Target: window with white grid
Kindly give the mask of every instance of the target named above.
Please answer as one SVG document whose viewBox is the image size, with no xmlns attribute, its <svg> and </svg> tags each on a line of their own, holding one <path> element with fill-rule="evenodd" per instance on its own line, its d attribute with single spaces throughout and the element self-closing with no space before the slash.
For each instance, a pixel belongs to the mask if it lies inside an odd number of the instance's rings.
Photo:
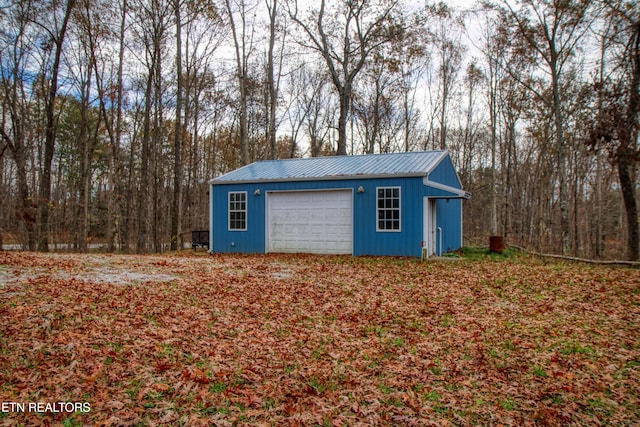
<svg viewBox="0 0 640 427">
<path fill-rule="evenodd" d="M 247 230 L 247 192 L 229 192 L 229 230 L 243 231 Z"/>
<path fill-rule="evenodd" d="M 400 187 L 377 187 L 377 231 L 401 231 L 401 226 L 400 191 Z"/>
</svg>

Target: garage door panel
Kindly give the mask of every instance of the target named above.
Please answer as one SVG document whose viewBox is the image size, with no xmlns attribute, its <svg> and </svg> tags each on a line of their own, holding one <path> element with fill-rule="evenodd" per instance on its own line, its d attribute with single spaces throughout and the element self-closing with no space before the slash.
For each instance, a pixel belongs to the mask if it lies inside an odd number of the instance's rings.
<svg viewBox="0 0 640 427">
<path fill-rule="evenodd" d="M 268 252 L 346 253 L 352 253 L 353 241 L 353 211 L 352 192 L 347 189 L 337 191 L 322 191 L 269 193 L 268 232 Z"/>
</svg>

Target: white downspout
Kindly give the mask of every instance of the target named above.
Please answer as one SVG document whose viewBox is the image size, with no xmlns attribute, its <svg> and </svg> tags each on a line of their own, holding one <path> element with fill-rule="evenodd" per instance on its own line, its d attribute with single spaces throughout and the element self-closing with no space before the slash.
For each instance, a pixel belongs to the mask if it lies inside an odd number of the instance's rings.
<svg viewBox="0 0 640 427">
<path fill-rule="evenodd" d="M 437 227 L 437 230 L 439 234 L 439 252 L 438 256 L 442 256 L 442 229 L 441 227 Z"/>
</svg>

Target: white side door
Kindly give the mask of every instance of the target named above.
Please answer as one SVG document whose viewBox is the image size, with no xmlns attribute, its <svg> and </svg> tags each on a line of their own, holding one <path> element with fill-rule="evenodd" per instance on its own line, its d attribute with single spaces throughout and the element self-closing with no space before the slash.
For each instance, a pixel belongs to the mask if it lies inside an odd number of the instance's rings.
<svg viewBox="0 0 640 427">
<path fill-rule="evenodd" d="M 423 205 L 424 219 L 424 236 L 423 241 L 425 242 L 425 246 L 427 250 L 427 256 L 431 256 L 436 255 L 437 251 L 436 241 L 437 243 L 436 210 L 436 200 L 425 196 Z"/>
</svg>

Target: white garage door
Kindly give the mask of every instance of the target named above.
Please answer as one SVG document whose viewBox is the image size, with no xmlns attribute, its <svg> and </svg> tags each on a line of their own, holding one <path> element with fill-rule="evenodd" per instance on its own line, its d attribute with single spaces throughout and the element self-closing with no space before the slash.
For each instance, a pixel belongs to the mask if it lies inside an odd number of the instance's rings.
<svg viewBox="0 0 640 427">
<path fill-rule="evenodd" d="M 267 232 L 268 240 L 268 252 L 335 254 L 351 254 L 353 246 L 353 198 L 351 190 L 334 190 L 330 191 L 280 192 L 268 193 L 268 228 Z"/>
</svg>

